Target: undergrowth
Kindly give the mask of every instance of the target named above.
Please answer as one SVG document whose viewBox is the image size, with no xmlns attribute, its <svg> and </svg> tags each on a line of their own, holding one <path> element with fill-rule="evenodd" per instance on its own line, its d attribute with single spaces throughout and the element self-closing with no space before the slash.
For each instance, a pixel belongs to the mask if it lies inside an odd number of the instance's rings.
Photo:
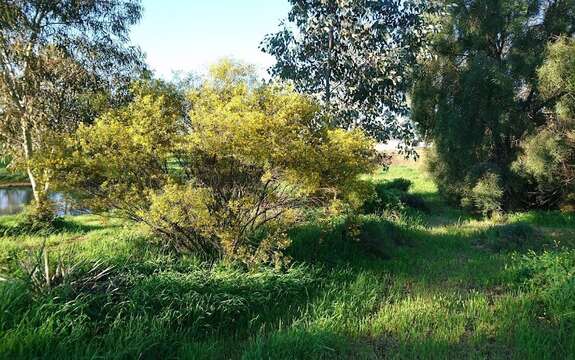
<svg viewBox="0 0 575 360">
<path fill-rule="evenodd" d="M 575 357 L 575 264 L 572 239 L 575 228 L 571 215 L 556 213 L 517 213 L 496 221 L 471 215 L 449 207 L 440 199 L 428 178 L 413 164 L 392 167 L 387 172 L 374 175 L 371 180 L 387 184 L 389 179 L 408 178 L 410 187 L 392 190 L 423 200 L 426 211 L 400 200 L 401 206 L 351 218 L 341 217 L 322 223 L 311 221 L 290 231 L 291 244 L 287 254 L 292 259 L 291 266 L 278 270 L 263 266 L 252 268 L 224 261 L 208 264 L 188 256 L 178 255 L 160 246 L 143 230 L 133 223 L 93 216 L 66 217 L 58 231 L 37 234 L 18 230 L 18 217 L 0 217 L 3 234 L 0 243 L 0 358 L 101 358 L 278 359 L 501 358 L 554 359 Z M 54 275 L 58 267 L 69 270 L 59 280 L 39 287 L 30 285 L 29 267 L 22 267 L 23 258 L 39 263 L 36 278 L 42 279 L 44 264 L 48 264 L 48 273 Z"/>
</svg>

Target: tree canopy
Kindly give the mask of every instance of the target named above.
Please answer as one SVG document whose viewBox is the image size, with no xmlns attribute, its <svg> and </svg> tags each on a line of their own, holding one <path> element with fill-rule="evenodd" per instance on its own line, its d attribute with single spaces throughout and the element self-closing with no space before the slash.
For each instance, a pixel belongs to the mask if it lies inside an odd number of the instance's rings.
<svg viewBox="0 0 575 360">
<path fill-rule="evenodd" d="M 128 45 L 129 28 L 141 18 L 141 7 L 138 0 L 82 1 L 69 1 L 14 0 L 1 2 L 0 15 L 0 104 L 1 108 L 0 139 L 4 152 L 10 155 L 19 166 L 27 170 L 36 201 L 40 201 L 48 189 L 50 176 L 48 169 L 32 169 L 30 161 L 38 153 L 50 152 L 52 138 L 75 129 L 78 123 L 92 119 L 101 111 L 122 97 L 123 85 L 142 67 L 140 51 Z"/>
<path fill-rule="evenodd" d="M 435 19 L 443 30 L 430 37 L 433 57 L 422 59 L 418 78 L 412 92 L 413 118 L 419 129 L 434 145 L 435 156 L 431 167 L 441 191 L 452 200 L 475 204 L 481 196 L 473 191 L 486 182 L 502 191 L 497 207 L 510 208 L 528 205 L 530 189 L 523 179 L 511 170 L 511 165 L 518 157 L 521 140 L 548 121 L 546 113 L 559 99 L 559 95 L 545 96 L 541 92 L 537 70 L 545 61 L 547 44 L 561 35 L 571 36 L 575 28 L 575 4 L 571 1 L 476 0 L 472 1 L 449 0 L 442 2 L 448 10 L 448 16 Z"/>
<path fill-rule="evenodd" d="M 292 81 L 298 91 L 316 96 L 322 100 L 324 107 L 332 116 L 332 124 L 344 128 L 360 127 L 382 142 L 397 137 L 409 143 L 415 139 L 410 123 L 403 118 L 408 112 L 406 94 L 409 88 L 410 68 L 419 53 L 421 42 L 428 29 L 423 15 L 426 8 L 423 2 L 416 1 L 316 0 L 290 0 L 291 8 L 287 20 L 282 25 L 282 29 L 276 33 L 268 35 L 262 44 L 262 50 L 276 57 L 277 62 L 269 71 L 274 76 Z"/>
<path fill-rule="evenodd" d="M 575 202 L 575 56 L 575 43 L 572 38 L 561 37 L 549 44 L 545 63 L 538 70 L 539 89 L 543 99 L 556 99 L 553 107 L 549 107 L 547 114 L 548 120 L 521 143 L 521 151 L 518 159 L 513 165 L 514 170 L 527 175 L 529 181 L 537 188 L 536 197 L 537 203 L 547 206 L 558 204 L 566 209 L 573 209 Z"/>
</svg>

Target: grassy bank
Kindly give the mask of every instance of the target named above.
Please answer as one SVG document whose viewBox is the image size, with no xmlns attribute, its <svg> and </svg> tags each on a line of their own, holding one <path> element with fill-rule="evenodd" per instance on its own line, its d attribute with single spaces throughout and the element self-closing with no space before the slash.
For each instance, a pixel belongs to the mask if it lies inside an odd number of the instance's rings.
<svg viewBox="0 0 575 360">
<path fill-rule="evenodd" d="M 14 184 L 24 184 L 28 183 L 28 177 L 23 173 L 13 172 L 7 169 L 8 161 L 0 157 L 0 187 L 7 186 Z"/>
<path fill-rule="evenodd" d="M 410 191 L 424 199 L 427 211 L 407 209 L 403 215 L 387 219 L 366 216 L 364 230 L 376 247 L 368 247 L 346 238 L 342 219 L 336 220 L 325 230 L 312 223 L 293 230 L 291 254 L 295 263 L 287 272 L 268 269 L 247 271 L 231 264 L 204 265 L 191 258 L 177 257 L 160 249 L 143 231 L 133 224 L 91 216 L 68 218 L 60 232 L 42 235 L 28 235 L 11 231 L 17 222 L 15 217 L 0 217 L 0 273 L 10 280 L 0 282 L 0 358 L 110 358 L 271 359 L 492 358 L 556 359 L 575 357 L 575 217 L 553 213 L 524 213 L 493 221 L 472 216 L 443 203 L 427 176 L 414 163 L 403 163 L 375 177 L 380 179 L 409 178 L 414 184 Z M 44 264 L 38 249 L 45 245 L 51 264 L 77 264 L 65 284 L 47 289 L 27 284 L 21 270 L 29 264 Z M 42 285 L 42 276 L 32 275 Z"/>
</svg>

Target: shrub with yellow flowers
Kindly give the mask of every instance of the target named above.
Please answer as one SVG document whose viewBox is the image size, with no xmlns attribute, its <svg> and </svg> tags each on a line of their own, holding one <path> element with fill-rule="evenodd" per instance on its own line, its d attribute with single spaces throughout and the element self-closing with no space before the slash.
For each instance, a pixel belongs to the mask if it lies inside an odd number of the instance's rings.
<svg viewBox="0 0 575 360">
<path fill-rule="evenodd" d="M 61 183 L 78 193 L 94 210 L 115 210 L 117 214 L 145 223 L 168 244 L 179 251 L 190 251 L 208 258 L 227 257 L 249 263 L 284 263 L 283 251 L 289 244 L 287 233 L 290 227 L 302 221 L 305 208 L 344 203 L 351 207 L 361 206 L 359 192 L 364 191 L 358 176 L 374 169 L 376 156 L 372 140 L 359 130 L 331 129 L 314 99 L 299 94 L 286 84 L 265 84 L 256 81 L 251 67 L 226 60 L 214 66 L 206 80 L 187 94 L 189 113 L 185 119 L 178 115 L 178 108 L 169 93 L 154 91 L 144 87 L 125 108 L 113 111 L 99 118 L 93 125 L 81 127 L 67 142 L 54 169 Z"/>
</svg>

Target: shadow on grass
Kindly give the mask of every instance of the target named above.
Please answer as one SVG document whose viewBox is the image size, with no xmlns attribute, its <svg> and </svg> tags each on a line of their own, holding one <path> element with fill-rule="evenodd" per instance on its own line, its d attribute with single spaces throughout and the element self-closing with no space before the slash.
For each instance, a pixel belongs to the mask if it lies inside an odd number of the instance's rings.
<svg viewBox="0 0 575 360">
<path fill-rule="evenodd" d="M 492 355 L 506 357 L 510 333 L 531 336 L 526 327 L 515 330 L 510 322 L 491 338 L 460 339 L 452 342 L 433 336 L 435 316 L 429 315 L 429 334 L 418 333 L 418 337 L 377 334 L 364 341 L 346 331 L 378 312 L 382 305 L 436 294 L 445 297 L 456 296 L 455 308 L 478 292 L 488 293 L 503 283 L 502 276 L 508 259 L 503 255 L 475 247 L 474 240 L 487 234 L 490 228 L 464 232 L 456 227 L 451 231 L 435 231 L 431 228 L 405 226 L 381 219 L 370 218 L 362 227 L 364 237 L 356 241 L 348 238 L 343 221 L 324 230 L 312 223 L 295 229 L 289 234 L 294 242 L 288 253 L 297 262 L 292 268 L 283 272 L 267 269 L 251 272 L 225 264 L 207 268 L 193 259 L 177 258 L 149 247 L 147 239 L 133 239 L 137 244 L 125 257 L 109 260 L 117 265 L 115 280 L 119 290 L 81 298 L 68 299 L 64 296 L 20 308 L 9 307 L 18 318 L 12 321 L 20 326 L 8 328 L 10 348 L 0 346 L 0 357 L 17 358 L 21 351 L 30 354 L 52 346 L 61 350 L 52 356 L 70 355 L 68 348 L 56 346 L 65 336 L 68 344 L 90 356 L 113 357 L 120 353 L 128 357 L 137 353 L 143 358 L 189 357 L 202 358 L 195 350 L 182 344 L 228 338 L 237 347 L 228 358 L 310 358 L 367 358 L 392 357 L 394 353 L 414 358 L 420 355 L 465 357 L 469 349 L 477 349 L 479 357 Z M 51 332 L 43 327 L 61 323 L 63 318 L 73 322 L 74 333 Z M 68 231 L 92 231 L 101 226 L 75 227 L 72 223 Z M 35 333 L 42 333 L 43 338 L 34 339 Z"/>
<path fill-rule="evenodd" d="M 479 219 L 480 216 L 472 214 L 463 210 L 455 208 L 446 203 L 446 202 L 438 193 L 420 192 L 414 192 L 414 195 L 420 196 L 425 202 L 430 209 L 429 214 L 427 217 L 427 221 L 430 226 L 445 226 L 454 225 L 462 222 Z"/>
<path fill-rule="evenodd" d="M 318 225 L 310 224 L 294 229 L 291 233 L 292 245 L 287 252 L 296 262 L 319 265 L 328 269 L 343 266 L 357 273 L 367 271 L 387 273 L 406 278 L 413 282 L 424 282 L 428 287 L 440 290 L 443 286 L 450 285 L 465 292 L 471 289 L 485 289 L 501 285 L 506 263 L 512 253 L 524 254 L 561 251 L 571 246 L 569 242 L 559 242 L 549 237 L 528 222 L 473 227 L 467 226 L 428 226 L 430 215 L 424 215 L 424 226 L 411 226 L 409 217 L 397 223 L 376 217 L 369 217 L 362 223 L 360 235 L 352 239 L 346 234 L 344 221 L 334 225 L 327 231 L 321 229 Z"/>
<path fill-rule="evenodd" d="M 511 214 L 509 217 L 512 222 L 523 222 L 544 227 L 566 227 L 575 228 L 575 213 L 567 213 L 556 211 L 530 211 L 525 213 Z"/>
<path fill-rule="evenodd" d="M 9 236 L 19 236 L 30 235 L 47 236 L 55 234 L 62 234 L 62 233 L 83 235 L 96 230 L 100 230 L 106 228 L 112 228 L 117 227 L 120 225 L 108 224 L 96 224 L 77 221 L 70 217 L 62 218 L 57 218 L 52 224 L 46 225 L 36 225 L 28 223 L 23 217 L 18 219 L 12 224 L 8 225 L 4 224 L 0 224 L 0 235 Z"/>
<path fill-rule="evenodd" d="M 527 256 L 537 256 L 532 251 L 539 251 L 542 257 L 562 253 L 562 249 L 543 246 L 534 240 L 542 241 L 523 225 L 517 226 L 511 224 L 480 228 L 472 231 L 456 227 L 451 231 L 437 231 L 421 228 L 399 228 L 401 237 L 409 239 L 406 245 L 398 245 L 390 256 L 382 258 L 371 253 L 359 243 L 346 241 L 344 235 L 324 236 L 324 244 L 313 243 L 313 237 L 318 238 L 319 228 L 309 225 L 301 230 L 294 239 L 294 247 L 301 247 L 295 255 L 304 256 L 305 260 L 336 268 L 348 268 L 348 282 L 368 275 L 373 288 L 379 288 L 384 306 L 388 306 L 394 320 L 406 316 L 405 329 L 393 333 L 377 332 L 363 340 L 364 346 L 374 352 L 365 358 L 464 358 L 507 358 L 529 353 L 553 354 L 552 358 L 563 358 L 567 354 L 575 354 L 575 343 L 569 337 L 574 326 L 569 317 L 572 307 L 562 305 L 561 311 L 552 310 L 560 296 L 554 295 L 548 300 L 539 298 L 538 292 L 545 289 L 536 284 L 536 292 L 516 299 L 518 289 L 524 289 L 524 279 L 514 280 L 509 278 L 509 266 L 513 258 L 506 252 L 515 251 Z M 492 240 L 494 236 L 509 242 L 509 236 L 522 238 L 508 245 L 516 248 L 497 249 L 479 248 L 476 241 L 485 238 Z M 424 306 L 438 306 L 437 310 L 420 312 L 415 308 L 403 315 L 397 314 L 393 303 L 406 301 L 406 307 L 421 300 Z M 486 311 L 493 313 L 494 319 L 484 318 L 480 320 L 466 313 L 479 302 L 486 302 Z M 376 307 L 355 311 L 358 318 L 374 318 L 381 307 Z M 566 277 L 560 291 L 566 300 L 574 294 L 571 280 Z M 491 321 L 495 333 L 487 334 L 475 328 L 477 322 L 483 326 Z M 449 329 L 452 321 L 461 326 L 460 334 L 451 340 Z M 392 291 L 376 283 L 383 275 L 391 280 Z M 543 262 L 535 261 L 529 274 L 540 272 Z M 355 296 L 369 299 L 374 293 L 367 291 Z M 348 338 L 348 346 L 357 343 L 357 338 Z M 554 319 L 545 319 L 553 312 L 560 315 Z M 555 267 L 564 262 L 548 260 Z M 310 244 L 308 252 L 304 244 Z M 410 326 L 418 326 L 413 332 Z M 394 243 L 406 243 L 402 240 Z"/>
</svg>

